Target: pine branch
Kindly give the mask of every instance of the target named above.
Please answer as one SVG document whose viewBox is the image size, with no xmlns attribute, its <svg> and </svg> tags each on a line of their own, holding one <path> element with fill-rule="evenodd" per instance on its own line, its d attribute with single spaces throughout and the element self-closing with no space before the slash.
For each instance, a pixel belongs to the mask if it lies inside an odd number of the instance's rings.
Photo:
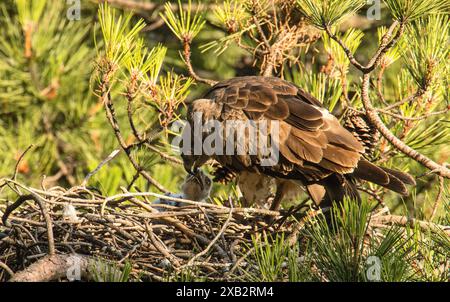
<svg viewBox="0 0 450 302">
<path fill-rule="evenodd" d="M 392 224 L 402 226 L 413 226 L 418 225 L 422 229 L 426 231 L 439 232 L 444 232 L 448 235 L 450 235 L 450 230 L 448 226 L 444 226 L 416 219 L 398 215 L 382 215 L 371 218 L 370 224 Z"/>
<path fill-rule="evenodd" d="M 339 44 L 346 54 L 348 58 L 352 65 L 363 73 L 367 73 L 371 72 L 376 68 L 377 68 L 382 58 L 395 44 L 403 33 L 405 27 L 404 23 L 400 23 L 395 21 L 391 26 L 389 30 L 382 39 L 382 43 L 379 45 L 378 49 L 375 54 L 366 66 L 357 61 L 352 52 L 345 44 L 342 40 L 333 33 L 329 26 L 324 26 L 326 33 L 335 41 Z M 394 37 L 391 39 L 393 33 L 397 26 L 399 27 Z"/>
<path fill-rule="evenodd" d="M 215 85 L 218 81 L 215 81 L 203 78 L 198 75 L 197 74 L 194 69 L 191 62 L 191 42 L 186 39 L 183 42 L 183 58 L 187 68 L 190 76 L 198 82 L 206 84 L 211 86 Z"/>
<path fill-rule="evenodd" d="M 425 94 L 426 90 L 427 89 L 423 89 L 419 88 L 415 93 L 395 103 L 383 108 L 383 110 L 388 111 L 395 108 L 407 103 L 412 102 L 421 97 Z"/>
<path fill-rule="evenodd" d="M 416 117 L 409 117 L 397 114 L 384 109 L 376 109 L 376 111 L 386 115 L 388 115 L 400 120 L 407 121 L 420 121 L 428 118 L 434 116 L 445 114 L 450 110 L 450 108 L 447 108 L 442 110 L 434 112 L 427 113 L 423 115 Z"/>
<path fill-rule="evenodd" d="M 437 210 L 444 194 L 445 186 L 445 181 L 444 177 L 439 177 L 439 188 L 438 193 L 436 197 L 435 201 L 433 205 L 432 212 L 429 219 L 431 221 L 433 220 L 437 212 Z"/>
<path fill-rule="evenodd" d="M 157 8 L 160 4 L 152 2 L 146 2 L 131 0 L 92 0 L 94 1 L 101 4 L 106 2 L 112 5 L 121 7 L 122 8 L 132 10 L 137 10 L 152 11 Z"/>
<path fill-rule="evenodd" d="M 397 149 L 409 157 L 415 160 L 439 175 L 450 179 L 450 170 L 442 165 L 440 165 L 424 155 L 413 149 L 407 145 L 393 134 L 384 124 L 378 115 L 376 110 L 373 106 L 370 99 L 369 93 L 371 73 L 378 66 L 383 55 L 394 46 L 404 31 L 404 23 L 395 21 L 383 38 L 376 53 L 370 60 L 367 66 L 364 66 L 357 62 L 352 53 L 338 37 L 332 33 L 330 29 L 325 27 L 327 34 L 341 46 L 347 55 L 352 64 L 363 73 L 362 94 L 362 102 L 367 114 L 367 116 L 370 121 L 385 138 Z M 393 38 L 391 39 L 394 31 L 397 26 L 399 27 Z"/>
<path fill-rule="evenodd" d="M 150 184 L 154 186 L 159 190 L 164 193 L 169 193 L 169 191 L 144 170 L 131 155 L 131 148 L 124 140 L 119 127 L 117 120 L 116 120 L 114 107 L 112 102 L 109 90 L 109 86 L 107 82 L 100 83 L 102 94 L 101 98 L 104 106 L 108 120 L 120 145 L 124 151 L 135 170 L 141 174 Z"/>
<path fill-rule="evenodd" d="M 362 102 L 367 114 L 367 116 L 370 121 L 385 138 L 397 149 L 407 156 L 415 160 L 435 173 L 446 178 L 450 178 L 450 170 L 442 165 L 440 165 L 424 155 L 413 149 L 407 145 L 401 140 L 394 135 L 384 124 L 373 107 L 369 95 L 370 77 L 370 73 L 363 74 L 362 93 Z"/>
</svg>

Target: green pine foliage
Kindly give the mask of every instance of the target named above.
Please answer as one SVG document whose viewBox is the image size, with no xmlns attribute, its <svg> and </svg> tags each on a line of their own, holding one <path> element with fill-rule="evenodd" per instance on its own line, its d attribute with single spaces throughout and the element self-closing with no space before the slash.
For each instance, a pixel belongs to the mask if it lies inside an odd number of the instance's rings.
<svg viewBox="0 0 450 302">
<path fill-rule="evenodd" d="M 52 3 L 42 1 L 33 1 L 31 6 L 29 1 L 4 2 L 0 5 L 1 13 L 0 21 L 2 29 L 0 40 L 0 130 L 3 134 L 0 139 L 1 152 L 9 155 L 0 159 L 0 174 L 4 177 L 13 175 L 15 162 L 23 151 L 33 143 L 34 147 L 24 160 L 19 168 L 19 176 L 34 184 L 38 184 L 44 175 L 51 177 L 64 169 L 62 163 L 67 162 L 67 170 L 55 178 L 61 183 L 74 184 L 77 174 L 84 174 L 90 162 L 97 160 L 102 150 L 95 149 L 103 144 L 103 136 L 98 136 L 99 141 L 93 142 L 93 137 L 97 137 L 94 124 L 104 124 L 100 112 L 95 110 L 96 102 L 89 90 L 89 79 L 95 54 L 92 45 L 92 27 L 88 19 L 84 19 L 79 22 L 69 22 L 65 16 L 65 8 L 63 2 Z"/>
</svg>

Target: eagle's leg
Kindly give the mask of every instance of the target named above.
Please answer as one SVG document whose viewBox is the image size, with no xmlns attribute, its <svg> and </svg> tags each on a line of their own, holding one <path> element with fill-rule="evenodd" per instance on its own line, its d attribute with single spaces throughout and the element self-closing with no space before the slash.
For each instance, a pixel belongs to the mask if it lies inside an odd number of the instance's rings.
<svg viewBox="0 0 450 302">
<path fill-rule="evenodd" d="M 278 211 L 280 207 L 284 197 L 286 195 L 286 191 L 287 187 L 288 187 L 287 182 L 282 181 L 277 183 L 276 192 L 276 193 L 271 205 L 270 210 L 277 211 Z"/>
</svg>

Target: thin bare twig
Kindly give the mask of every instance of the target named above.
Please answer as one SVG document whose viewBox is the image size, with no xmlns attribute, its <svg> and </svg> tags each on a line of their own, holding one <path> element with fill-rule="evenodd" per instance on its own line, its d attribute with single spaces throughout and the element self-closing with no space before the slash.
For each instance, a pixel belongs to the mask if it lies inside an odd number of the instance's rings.
<svg viewBox="0 0 450 302">
<path fill-rule="evenodd" d="M 339 44 L 346 54 L 351 64 L 361 71 L 363 71 L 364 73 L 365 68 L 361 63 L 357 61 L 350 49 L 344 44 L 342 40 L 337 37 L 332 31 L 329 26 L 324 26 L 324 28 L 326 32 L 333 40 Z"/>
<path fill-rule="evenodd" d="M 417 225 L 423 230 L 435 232 L 444 232 L 448 235 L 450 235 L 450 231 L 449 227 L 436 224 L 429 222 L 421 221 L 416 219 L 398 215 L 381 215 L 376 217 L 372 217 L 370 224 L 393 224 L 401 226 L 413 226 Z"/>
<path fill-rule="evenodd" d="M 212 86 L 216 84 L 218 82 L 212 80 L 206 79 L 199 76 L 198 76 L 193 67 L 191 61 L 191 41 L 187 39 L 184 39 L 183 44 L 183 58 L 189 73 L 191 77 L 195 79 L 198 82 L 206 84 Z"/>
<path fill-rule="evenodd" d="M 426 119 L 430 117 L 447 113 L 450 109 L 450 108 L 447 108 L 439 111 L 427 113 L 423 115 L 416 117 L 408 117 L 391 112 L 384 109 L 376 109 L 376 111 L 381 113 L 384 114 L 394 117 L 394 118 L 406 121 L 418 121 Z"/>
<path fill-rule="evenodd" d="M 87 184 L 90 178 L 94 175 L 105 165 L 119 154 L 121 150 L 117 149 L 113 151 L 108 156 L 108 157 L 101 162 L 98 166 L 85 177 L 81 185 L 81 186 L 85 187 Z"/>
<path fill-rule="evenodd" d="M 166 193 L 170 192 L 158 182 L 140 166 L 131 154 L 131 148 L 127 144 L 123 138 L 117 121 L 115 116 L 115 112 L 108 86 L 108 74 L 105 74 L 103 79 L 104 79 L 100 86 L 101 96 L 102 101 L 106 112 L 107 118 L 109 122 L 120 145 L 124 151 L 133 167 L 138 172 L 152 185 L 162 192 Z"/>
<path fill-rule="evenodd" d="M 344 51 L 352 65 L 362 72 L 366 74 L 372 72 L 379 64 L 383 56 L 389 49 L 393 47 L 403 32 L 405 27 L 404 23 L 400 23 L 396 20 L 390 27 L 386 34 L 384 35 L 377 51 L 366 66 L 357 61 L 350 49 L 346 46 L 342 40 L 333 33 L 329 26 L 324 24 L 324 28 L 327 34 L 335 41 L 339 44 Z M 391 40 L 391 38 L 394 32 L 397 27 L 399 27 L 395 35 Z"/>
<path fill-rule="evenodd" d="M 312 210 L 308 211 L 308 212 L 305 217 L 304 217 L 299 221 L 295 224 L 295 226 L 293 230 L 286 239 L 288 243 L 289 246 L 294 246 L 298 241 L 298 239 L 300 232 L 304 227 L 308 221 L 309 221 L 318 215 L 322 213 L 329 211 L 329 208 L 324 208 L 322 209 L 316 210 Z"/>
<path fill-rule="evenodd" d="M 181 266 L 180 265 L 180 260 L 176 257 L 170 253 L 166 246 L 162 242 L 158 241 L 158 240 L 153 232 L 152 227 L 148 224 L 147 220 L 145 223 L 146 225 L 146 229 L 150 239 L 155 247 L 159 251 L 172 262 L 175 267 Z"/>
<path fill-rule="evenodd" d="M 6 264 L 1 261 L 0 262 L 0 268 L 1 268 L 7 272 L 11 277 L 15 274 L 14 273 Z"/>
<path fill-rule="evenodd" d="M 207 254 L 210 250 L 221 237 L 228 226 L 231 220 L 232 216 L 232 209 L 230 209 L 227 220 L 226 220 L 221 229 L 211 242 L 208 245 L 204 250 L 197 254 L 192 258 L 189 261 L 186 266 L 191 266 L 193 262 L 194 262 L 201 257 Z"/>
<path fill-rule="evenodd" d="M 25 150 L 19 157 L 16 163 L 13 176 L 12 179 L 15 180 L 17 176 L 20 164 L 23 159 L 28 151 L 35 146 L 33 145 L 35 144 L 30 144 Z"/>
<path fill-rule="evenodd" d="M 3 224 L 7 226 L 10 224 L 7 221 L 8 217 L 13 211 L 19 207 L 26 201 L 30 200 L 34 200 L 38 204 L 44 218 L 46 225 L 47 231 L 49 255 L 55 255 L 55 245 L 53 233 L 53 224 L 50 215 L 49 215 L 45 201 L 37 194 L 32 192 L 28 195 L 23 195 L 18 198 L 12 205 L 8 206 L 4 212 L 2 219 Z"/>
<path fill-rule="evenodd" d="M 134 10 L 138 10 L 151 11 L 158 7 L 160 4 L 152 2 L 146 2 L 130 0 L 93 0 L 96 2 L 102 3 L 106 2 L 112 5 L 119 6 L 125 9 Z"/>
<path fill-rule="evenodd" d="M 432 213 L 429 219 L 431 221 L 433 220 L 435 216 L 444 192 L 445 186 L 445 182 L 444 177 L 439 177 L 439 190 L 432 208 Z"/>
<path fill-rule="evenodd" d="M 407 97 L 406 98 L 395 103 L 383 108 L 383 109 L 387 111 L 395 108 L 407 103 L 414 101 L 416 99 L 421 97 L 426 91 L 427 90 L 422 89 L 418 89 L 415 93 Z"/>
</svg>

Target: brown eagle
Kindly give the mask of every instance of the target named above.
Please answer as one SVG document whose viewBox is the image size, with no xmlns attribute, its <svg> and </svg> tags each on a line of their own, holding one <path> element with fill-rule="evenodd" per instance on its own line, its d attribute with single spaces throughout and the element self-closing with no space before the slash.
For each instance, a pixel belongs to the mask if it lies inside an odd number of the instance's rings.
<svg viewBox="0 0 450 302">
<path fill-rule="evenodd" d="M 276 184 L 276 193 L 271 208 L 278 209 L 281 201 L 288 195 L 303 187 L 317 205 L 330 206 L 333 201 L 340 202 L 346 196 L 357 200 L 361 199 L 356 187 L 356 180 L 365 180 L 382 186 L 403 195 L 408 195 L 406 184 L 415 185 L 414 179 L 406 173 L 374 165 L 364 158 L 364 146 L 355 136 L 341 125 L 336 117 L 329 113 L 318 100 L 292 83 L 275 77 L 245 76 L 220 82 L 211 88 L 203 97 L 192 102 L 188 109 L 188 122 L 190 127 L 185 128 L 185 134 L 191 135 L 193 139 L 203 143 L 212 132 L 212 127 L 203 128 L 200 133 L 194 133 L 195 118 L 201 115 L 201 122 L 216 121 L 215 125 L 224 126 L 231 121 L 254 121 L 253 125 L 264 122 L 270 126 L 276 122 L 278 126 L 277 137 L 272 137 L 278 145 L 278 159 L 273 165 L 262 165 L 262 153 L 226 153 L 214 154 L 194 151 L 192 146 L 183 146 L 182 157 L 186 171 L 192 174 L 201 166 L 212 159 L 229 171 L 239 177 L 239 186 L 245 188 L 244 196 L 252 199 L 257 192 L 267 190 L 264 186 L 269 184 L 268 177 Z M 222 140 L 225 144 L 231 135 L 236 136 L 235 132 L 220 131 L 215 139 Z M 234 151 L 250 135 L 247 128 L 244 137 L 235 137 Z"/>
</svg>

